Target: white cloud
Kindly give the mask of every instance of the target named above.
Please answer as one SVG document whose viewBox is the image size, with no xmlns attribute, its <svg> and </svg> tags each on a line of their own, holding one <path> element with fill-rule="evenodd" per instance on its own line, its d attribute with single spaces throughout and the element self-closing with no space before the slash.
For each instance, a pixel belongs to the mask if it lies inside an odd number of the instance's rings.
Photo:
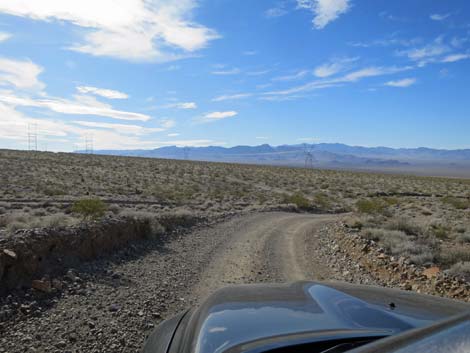
<svg viewBox="0 0 470 353">
<path fill-rule="evenodd" d="M 287 14 L 289 12 L 284 8 L 284 4 L 280 4 L 276 7 L 270 8 L 265 11 L 264 13 L 265 17 L 270 18 L 274 18 L 283 16 Z"/>
<path fill-rule="evenodd" d="M 450 51 L 449 46 L 445 44 L 442 36 L 438 36 L 433 42 L 422 47 L 417 48 L 413 48 L 406 50 L 402 51 L 398 51 L 397 54 L 403 56 L 407 56 L 411 60 L 417 62 L 418 66 L 421 67 L 433 62 L 436 62 L 438 57 Z"/>
<path fill-rule="evenodd" d="M 178 133 L 170 133 L 166 135 L 169 137 L 176 137 L 181 135 Z"/>
<path fill-rule="evenodd" d="M 177 102 L 179 103 L 170 104 L 165 107 L 172 108 L 182 109 L 184 110 L 197 109 L 197 104 L 194 102 Z"/>
<path fill-rule="evenodd" d="M 396 87 L 405 88 L 403 87 L 408 87 L 416 83 L 416 78 L 403 78 L 405 79 L 396 80 L 392 80 L 385 83 L 386 86 Z"/>
<path fill-rule="evenodd" d="M 350 6 L 350 0 L 297 0 L 297 4 L 298 8 L 307 9 L 311 10 L 314 14 L 313 24 L 316 29 L 322 29 L 329 23 L 337 19 L 341 14 L 345 13 L 349 10 Z"/>
<path fill-rule="evenodd" d="M 165 131 L 166 129 L 161 127 L 159 128 L 147 128 L 142 126 L 136 125 L 121 124 L 109 123 L 96 122 L 88 121 L 73 121 L 73 123 L 79 125 L 92 128 L 98 128 L 112 130 L 119 133 L 126 135 L 141 135 L 159 132 Z"/>
<path fill-rule="evenodd" d="M 447 56 L 443 58 L 441 62 L 445 63 L 449 63 L 456 62 L 462 60 L 468 59 L 470 58 L 470 54 L 466 54 L 460 53 L 458 54 L 452 54 Z"/>
<path fill-rule="evenodd" d="M 240 94 L 227 95 L 223 95 L 216 97 L 212 99 L 213 102 L 217 102 L 231 100 L 235 100 L 247 98 L 251 97 L 254 94 L 248 93 L 238 93 Z"/>
<path fill-rule="evenodd" d="M 29 60 L 17 60 L 0 57 L 0 86 L 12 86 L 19 89 L 42 90 L 45 86 L 38 78 L 39 74 L 43 71 L 43 68 Z"/>
<path fill-rule="evenodd" d="M 75 100 L 70 100 L 58 98 L 34 99 L 27 97 L 20 97 L 12 95 L 2 94 L 0 97 L 0 101 L 13 106 L 27 106 L 48 109 L 55 112 L 74 115 L 90 115 L 106 117 L 121 120 L 126 120 L 147 121 L 151 119 L 150 116 L 139 113 L 116 110 L 109 105 L 97 101 L 93 97 L 83 96 L 75 96 Z"/>
<path fill-rule="evenodd" d="M 331 60 L 329 62 L 316 67 L 314 71 L 314 75 L 318 77 L 323 78 L 331 76 L 344 70 L 349 67 L 350 64 L 359 58 L 336 58 Z"/>
<path fill-rule="evenodd" d="M 213 71 L 212 74 L 217 75 L 233 75 L 238 74 L 242 71 L 238 68 L 233 68 L 231 69 L 225 69 Z"/>
<path fill-rule="evenodd" d="M 284 90 L 277 91 L 265 92 L 264 95 L 269 96 L 292 96 L 298 93 L 308 91 L 339 86 L 358 81 L 364 78 L 373 77 L 392 74 L 412 69 L 412 66 L 400 67 L 393 66 L 391 67 L 377 67 L 373 66 L 354 71 L 340 77 L 329 79 L 321 79 L 310 82 L 303 85 Z"/>
<path fill-rule="evenodd" d="M 304 77 L 309 74 L 310 74 L 310 71 L 308 70 L 302 70 L 290 75 L 288 75 L 277 77 L 272 78 L 272 81 L 291 81 L 300 79 Z"/>
<path fill-rule="evenodd" d="M 190 19 L 197 4 L 197 0 L 168 0 L 164 1 L 154 0 L 82 0 L 78 2 L 73 0 L 10 0 L 0 3 L 0 12 L 12 15 L 45 21 L 65 21 L 77 26 L 85 28 L 83 42 L 73 45 L 70 49 L 98 56 L 108 56 L 131 60 L 143 60 L 166 61 L 176 59 L 207 46 L 210 41 L 219 37 L 215 31 L 196 23 Z"/>
<path fill-rule="evenodd" d="M 127 99 L 129 96 L 125 93 L 114 90 L 99 88 L 94 87 L 90 86 L 76 86 L 77 90 L 81 93 L 85 94 L 90 93 L 104 97 L 110 99 Z"/>
<path fill-rule="evenodd" d="M 176 124 L 176 122 L 174 120 L 170 119 L 161 119 L 159 122 L 162 127 L 166 129 L 169 129 L 175 126 Z"/>
<path fill-rule="evenodd" d="M 243 55 L 248 56 L 253 56 L 258 54 L 258 52 L 256 51 L 245 51 L 244 50 Z"/>
<path fill-rule="evenodd" d="M 10 33 L 4 32 L 0 32 L 0 42 L 6 41 L 6 40 L 10 39 L 12 35 Z"/>
<path fill-rule="evenodd" d="M 232 117 L 236 116 L 238 113 L 235 111 L 225 111 L 221 112 L 217 111 L 216 112 L 212 112 L 205 115 L 203 120 L 207 122 L 210 121 L 215 121 Z"/>
<path fill-rule="evenodd" d="M 445 14 L 434 14 L 430 15 L 430 19 L 436 21 L 442 21 L 448 18 L 451 14 L 449 13 Z"/>
</svg>

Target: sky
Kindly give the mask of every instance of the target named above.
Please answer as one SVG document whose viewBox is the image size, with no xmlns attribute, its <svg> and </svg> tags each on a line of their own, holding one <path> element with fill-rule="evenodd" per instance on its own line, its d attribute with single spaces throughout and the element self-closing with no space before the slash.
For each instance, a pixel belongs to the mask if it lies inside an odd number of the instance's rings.
<svg viewBox="0 0 470 353">
<path fill-rule="evenodd" d="M 83 150 L 92 140 L 94 149 L 150 149 L 168 145 L 187 146 L 221 146 L 334 142 L 365 146 L 426 147 L 451 149 L 470 148 L 470 2 L 465 0 L 81 0 L 10 0 L 0 2 L 0 148 L 29 149 L 28 135 L 37 137 L 37 149 L 53 151 Z"/>
</svg>

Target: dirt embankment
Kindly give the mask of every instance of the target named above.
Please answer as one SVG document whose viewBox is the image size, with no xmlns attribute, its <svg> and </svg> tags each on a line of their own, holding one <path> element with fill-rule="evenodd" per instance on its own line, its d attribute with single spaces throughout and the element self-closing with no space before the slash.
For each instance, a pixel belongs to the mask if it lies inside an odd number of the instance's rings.
<svg viewBox="0 0 470 353">
<path fill-rule="evenodd" d="M 158 219 L 130 217 L 123 219 L 107 219 L 103 221 L 68 228 L 36 229 L 18 231 L 13 235 L 0 239 L 0 295 L 4 294 L 13 289 L 33 287 L 46 292 L 51 291 L 56 284 L 51 278 L 64 273 L 69 268 L 78 266 L 82 262 L 89 261 L 127 246 L 134 241 L 155 237 L 162 238 L 166 236 L 168 232 L 179 226 L 188 227 L 194 225 L 199 219 L 187 216 L 171 216 L 167 215 Z"/>
</svg>

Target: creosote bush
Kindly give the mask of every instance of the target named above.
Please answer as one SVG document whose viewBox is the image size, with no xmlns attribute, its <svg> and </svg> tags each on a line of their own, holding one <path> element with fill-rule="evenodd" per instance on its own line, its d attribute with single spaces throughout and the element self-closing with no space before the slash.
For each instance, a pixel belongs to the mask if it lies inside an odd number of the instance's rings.
<svg viewBox="0 0 470 353">
<path fill-rule="evenodd" d="M 95 220 L 99 219 L 103 217 L 107 209 L 106 205 L 102 200 L 98 199 L 84 199 L 77 201 L 73 204 L 72 208 L 72 212 L 77 214 L 81 216 L 83 220 Z"/>
<path fill-rule="evenodd" d="M 379 199 L 362 199 L 356 202 L 356 206 L 357 210 L 361 213 L 370 214 L 377 214 L 382 213 L 384 212 L 386 208 L 386 204 Z"/>
<path fill-rule="evenodd" d="M 293 204 L 294 204 L 300 209 L 308 209 L 311 205 L 310 200 L 308 200 L 305 196 L 300 193 L 295 193 L 295 194 L 287 196 L 284 199 L 284 203 Z"/>
</svg>

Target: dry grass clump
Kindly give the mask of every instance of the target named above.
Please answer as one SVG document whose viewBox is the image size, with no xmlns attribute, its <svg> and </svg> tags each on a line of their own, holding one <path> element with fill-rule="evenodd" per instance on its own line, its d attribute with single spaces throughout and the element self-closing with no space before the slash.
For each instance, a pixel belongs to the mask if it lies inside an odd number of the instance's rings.
<svg viewBox="0 0 470 353">
<path fill-rule="evenodd" d="M 362 233 L 364 237 L 378 242 L 386 253 L 397 256 L 407 256 L 411 262 L 420 265 L 433 263 L 436 257 L 436 250 L 437 250 L 435 242 L 427 238 L 418 238 L 411 236 L 400 230 L 395 230 L 371 228 L 366 228 Z"/>
<path fill-rule="evenodd" d="M 447 273 L 457 277 L 464 278 L 465 280 L 470 282 L 470 261 L 465 261 L 461 262 L 458 262 L 451 266 Z"/>
</svg>

